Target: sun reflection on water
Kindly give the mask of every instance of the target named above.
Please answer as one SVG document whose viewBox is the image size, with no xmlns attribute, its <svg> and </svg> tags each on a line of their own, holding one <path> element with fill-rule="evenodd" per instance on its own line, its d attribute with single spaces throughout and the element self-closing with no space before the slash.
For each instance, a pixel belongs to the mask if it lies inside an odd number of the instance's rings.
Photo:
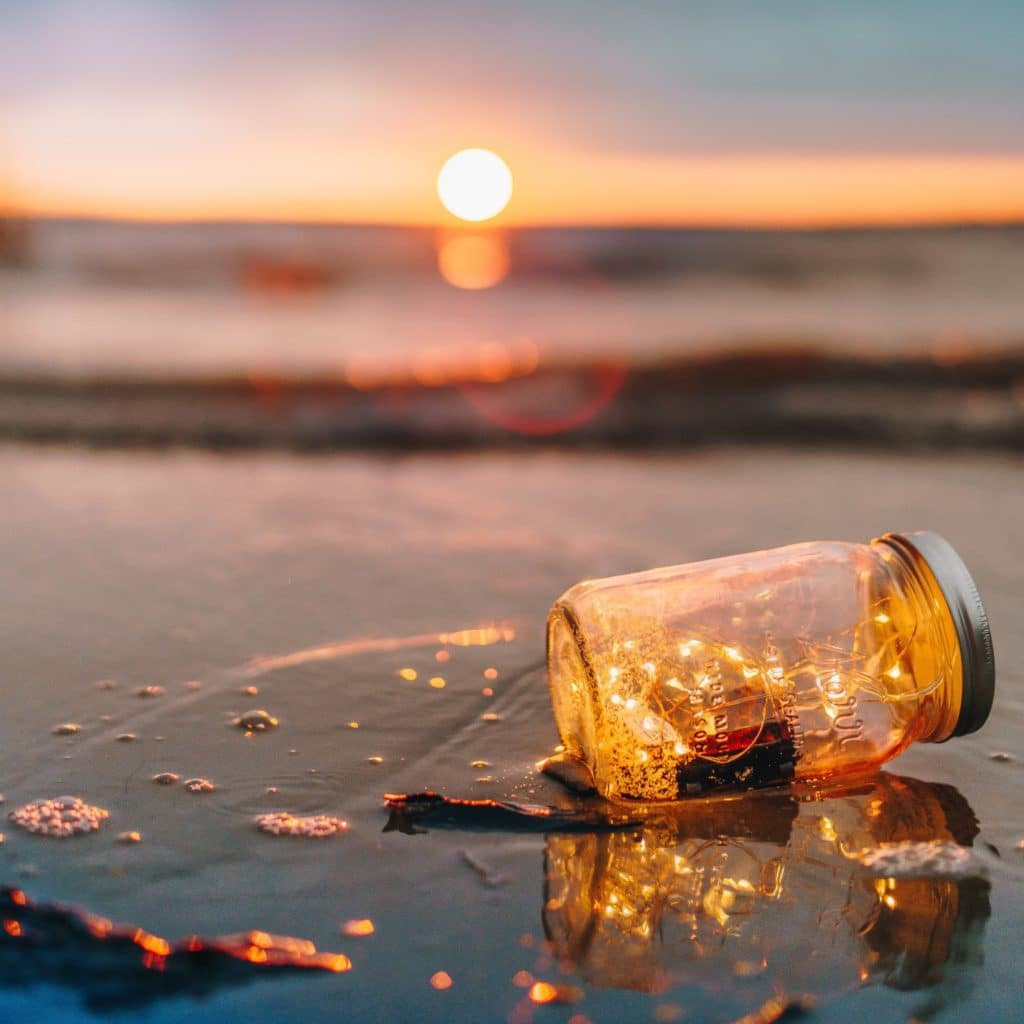
<svg viewBox="0 0 1024 1024">
<path fill-rule="evenodd" d="M 439 242 L 437 250 L 438 269 L 443 278 L 454 287 L 466 290 L 484 290 L 495 286 L 505 279 L 510 269 L 510 255 L 507 245 L 500 236 L 491 234 L 456 234 L 444 238 Z"/>
</svg>

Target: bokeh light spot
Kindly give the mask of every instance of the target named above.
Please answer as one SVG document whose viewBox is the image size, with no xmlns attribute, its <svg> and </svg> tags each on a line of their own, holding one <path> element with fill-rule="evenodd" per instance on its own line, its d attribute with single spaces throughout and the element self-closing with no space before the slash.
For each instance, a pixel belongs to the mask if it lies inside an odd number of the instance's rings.
<svg viewBox="0 0 1024 1024">
<path fill-rule="evenodd" d="M 453 286 L 465 290 L 483 290 L 499 284 L 508 274 L 510 263 L 508 249 L 502 239 L 488 235 L 455 235 L 444 240 L 437 249 L 438 269 L 444 279 Z"/>
</svg>

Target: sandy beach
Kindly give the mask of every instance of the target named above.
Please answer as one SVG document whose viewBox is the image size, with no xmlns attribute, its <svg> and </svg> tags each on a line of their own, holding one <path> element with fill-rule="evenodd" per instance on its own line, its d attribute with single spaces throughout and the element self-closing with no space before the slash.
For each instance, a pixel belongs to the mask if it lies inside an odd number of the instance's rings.
<svg viewBox="0 0 1024 1024">
<path fill-rule="evenodd" d="M 1 511 L 6 681 L 0 771 L 6 811 L 29 800 L 71 792 L 111 813 L 100 831 L 63 842 L 32 836 L 5 821 L 0 880 L 173 940 L 253 929 L 303 938 L 352 960 L 347 972 L 205 974 L 199 1002 L 191 974 L 164 988 L 118 966 L 102 942 L 43 944 L 32 957 L 0 936 L 0 982 L 9 1014 L 68 1020 L 146 1008 L 147 1020 L 243 1020 L 257 1011 L 281 1020 L 310 1019 L 333 1003 L 357 1018 L 449 1020 L 454 1016 L 562 1020 L 577 1012 L 596 1020 L 686 1012 L 708 1021 L 729 1021 L 760 1006 L 776 989 L 813 995 L 828 1021 L 913 1017 L 931 1004 L 981 1021 L 1013 1018 L 1016 935 L 1023 921 L 1018 739 L 1024 711 L 1014 629 L 1020 574 L 1011 556 L 1024 499 L 1016 456 L 837 455 L 717 448 L 695 455 L 497 454 L 405 457 L 161 454 L 8 446 L 0 454 L 7 498 Z M 909 918 L 875 926 L 874 881 L 853 863 L 818 846 L 826 810 L 839 824 L 873 797 L 860 790 L 827 804 L 764 804 L 764 793 L 673 833 L 677 850 L 700 833 L 732 871 L 752 857 L 786 866 L 778 898 L 760 900 L 730 926 L 701 913 L 703 942 L 673 959 L 667 937 L 620 948 L 618 975 L 602 967 L 602 944 L 579 946 L 581 921 L 552 913 L 552 892 L 589 906 L 565 864 L 636 855 L 594 832 L 566 863 L 568 839 L 529 832 L 425 827 L 422 835 L 387 831 L 383 793 L 433 789 L 457 796 L 572 803 L 532 767 L 556 743 L 543 669 L 543 615 L 550 601 L 576 579 L 812 538 L 866 539 L 888 529 L 925 527 L 948 533 L 972 569 L 991 614 L 999 668 L 996 708 L 982 733 L 942 746 L 917 746 L 893 763 L 883 813 L 880 835 L 927 840 L 952 834 L 975 851 L 963 878 L 910 891 Z M 349 828 L 322 841 L 264 834 L 255 816 L 278 810 L 342 817 Z M 908 926 L 935 935 L 923 967 L 900 987 L 892 937 Z M 231 720 L 258 707 L 281 720 L 278 728 L 247 736 Z M 151 781 L 160 772 L 210 779 L 217 789 L 201 795 Z M 560 988 L 553 1006 L 530 1001 L 521 974 Z M 344 921 L 371 919 L 374 935 L 355 938 L 338 933 Z M 141 832 L 139 844 L 114 842 L 127 829 Z M 80 725 L 75 735 L 53 735 L 61 722 Z M 431 985 L 438 971 L 451 977 L 450 989 Z"/>
</svg>

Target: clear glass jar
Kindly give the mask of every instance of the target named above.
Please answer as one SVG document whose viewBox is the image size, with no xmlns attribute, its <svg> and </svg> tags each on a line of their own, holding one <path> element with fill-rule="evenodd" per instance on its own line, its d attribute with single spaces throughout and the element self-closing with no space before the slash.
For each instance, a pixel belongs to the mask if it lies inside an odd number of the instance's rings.
<svg viewBox="0 0 1024 1024">
<path fill-rule="evenodd" d="M 553 605 L 548 619 L 548 669 L 553 705 L 565 758 L 584 771 L 601 794 L 612 799 L 672 800 L 720 787 L 765 785 L 793 778 L 818 778 L 883 764 L 915 741 L 938 742 L 979 729 L 989 715 L 994 689 L 994 658 L 988 622 L 971 577 L 954 549 L 935 533 L 887 534 L 869 543 L 814 542 L 577 584 Z"/>
</svg>

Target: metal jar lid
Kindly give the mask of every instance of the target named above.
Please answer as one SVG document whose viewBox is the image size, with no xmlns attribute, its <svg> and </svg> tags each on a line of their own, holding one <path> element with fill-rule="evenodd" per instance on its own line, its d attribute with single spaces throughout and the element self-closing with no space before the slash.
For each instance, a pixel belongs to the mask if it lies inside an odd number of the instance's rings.
<svg viewBox="0 0 1024 1024">
<path fill-rule="evenodd" d="M 889 533 L 878 539 L 914 558 L 923 560 L 935 578 L 947 603 L 955 628 L 961 653 L 963 690 L 960 711 L 952 736 L 959 736 L 978 731 L 987 719 L 993 702 L 995 679 L 994 650 L 988 618 L 974 582 L 966 566 L 951 544 L 938 534 L 927 530 L 902 533 Z"/>
</svg>

